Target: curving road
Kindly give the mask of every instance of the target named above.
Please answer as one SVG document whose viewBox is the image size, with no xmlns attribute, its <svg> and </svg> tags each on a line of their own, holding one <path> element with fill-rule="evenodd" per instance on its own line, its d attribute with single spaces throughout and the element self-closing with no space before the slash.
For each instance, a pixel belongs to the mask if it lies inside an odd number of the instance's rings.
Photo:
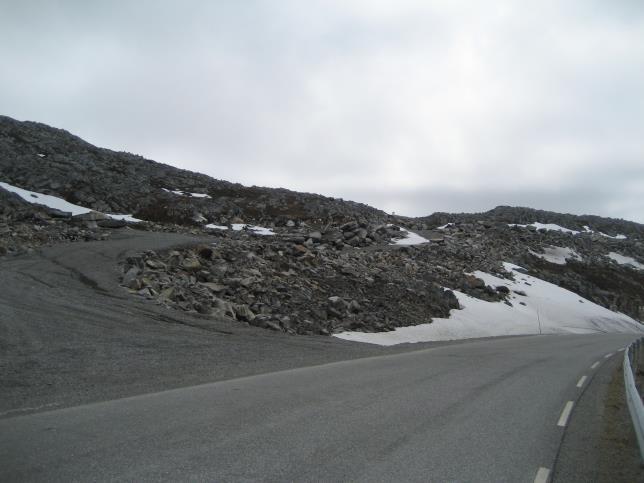
<svg viewBox="0 0 644 483">
<path fill-rule="evenodd" d="M 635 336 L 604 335 L 531 336 L 470 342 L 398 354 L 366 358 L 265 374 L 0 420 L 0 481 L 120 481 L 182 480 L 187 481 L 460 481 L 521 482 L 545 481 L 551 473 L 566 425 L 579 395 L 598 370 Z"/>
</svg>

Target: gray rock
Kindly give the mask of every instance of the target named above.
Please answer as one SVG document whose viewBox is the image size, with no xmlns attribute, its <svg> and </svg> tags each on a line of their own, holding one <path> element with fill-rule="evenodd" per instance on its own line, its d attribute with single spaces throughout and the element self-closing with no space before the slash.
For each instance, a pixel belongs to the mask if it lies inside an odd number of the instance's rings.
<svg viewBox="0 0 644 483">
<path fill-rule="evenodd" d="M 124 220 L 110 219 L 105 219 L 97 222 L 97 226 L 103 228 L 113 228 L 111 229 L 121 228 L 127 226 L 127 224 Z"/>
</svg>

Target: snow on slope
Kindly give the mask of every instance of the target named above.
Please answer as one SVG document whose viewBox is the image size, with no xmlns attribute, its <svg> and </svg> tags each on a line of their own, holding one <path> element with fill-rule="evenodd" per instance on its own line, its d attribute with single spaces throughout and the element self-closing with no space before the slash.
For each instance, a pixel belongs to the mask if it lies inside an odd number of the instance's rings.
<svg viewBox="0 0 644 483">
<path fill-rule="evenodd" d="M 570 233 L 575 235 L 581 232 L 562 227 L 556 224 L 544 224 L 537 222 L 533 223 L 528 225 L 516 224 L 507 224 L 511 227 L 517 226 L 522 228 L 526 228 L 532 226 L 538 229 L 544 229 L 548 231 L 560 231 L 566 233 Z"/>
<path fill-rule="evenodd" d="M 246 229 L 252 232 L 253 234 L 265 236 L 275 235 L 277 234 L 270 229 L 265 227 L 243 224 L 231 224 L 233 231 L 241 231 Z M 207 229 L 227 230 L 228 226 L 212 224 L 208 224 L 204 226 Z"/>
<path fill-rule="evenodd" d="M 410 231 L 400 227 L 400 231 L 404 233 L 406 237 L 394 240 L 393 245 L 403 245 L 408 246 L 422 244 L 430 241 L 421 236 L 416 233 Z"/>
<path fill-rule="evenodd" d="M 16 193 L 27 202 L 42 205 L 65 212 L 71 212 L 73 216 L 89 213 L 94 210 L 77 205 L 68 202 L 61 198 L 36 192 L 31 191 L 16 187 L 7 183 L 0 182 L 0 187 L 10 192 Z M 128 214 L 105 214 L 112 219 L 124 220 L 130 222 L 140 222 L 141 220 L 135 218 Z"/>
<path fill-rule="evenodd" d="M 164 191 L 172 193 L 179 196 L 185 196 L 197 198 L 210 198 L 209 194 L 197 193 L 186 192 L 179 190 L 171 190 L 164 188 L 160 188 Z"/>
<path fill-rule="evenodd" d="M 532 226 L 538 229 L 544 229 L 548 231 L 560 231 L 564 233 L 569 233 L 575 235 L 582 233 L 596 233 L 588 226 L 584 226 L 584 231 L 582 232 L 562 227 L 556 224 L 546 224 L 536 222 L 527 225 L 523 224 L 508 224 L 508 226 L 513 227 L 517 227 L 526 228 Z M 625 235 L 619 234 L 615 236 L 608 235 L 602 232 L 597 232 L 599 235 L 617 240 L 623 240 L 627 238 Z"/>
<path fill-rule="evenodd" d="M 530 254 L 554 264 L 564 265 L 567 263 L 566 259 L 581 260 L 581 256 L 573 249 L 566 247 L 551 246 L 547 247 L 544 247 L 544 253 L 539 253 L 529 250 Z"/>
<path fill-rule="evenodd" d="M 644 333 L 644 326 L 629 316 L 611 311 L 558 286 L 534 277 L 519 272 L 520 267 L 506 262 L 504 267 L 515 275 L 515 281 L 507 280 L 482 272 L 475 271 L 474 275 L 484 280 L 487 285 L 495 286 L 506 285 L 511 291 L 518 290 L 524 292 L 526 297 L 511 292 L 511 307 L 502 302 L 486 302 L 455 291 L 462 308 L 461 310 L 451 310 L 449 318 L 434 318 L 432 323 L 400 328 L 390 332 L 369 333 L 357 332 L 345 332 L 334 335 L 341 339 L 382 345 L 508 335 L 537 334 L 541 332 L 545 334 L 570 333 L 596 333 L 601 332 Z"/>
<path fill-rule="evenodd" d="M 610 252 L 607 256 L 613 260 L 620 265 L 624 265 L 631 266 L 637 269 L 644 270 L 644 264 L 639 263 L 638 261 L 631 257 L 625 256 L 615 252 Z"/>
<path fill-rule="evenodd" d="M 623 240 L 627 238 L 625 235 L 621 234 L 619 234 L 615 236 L 611 236 L 606 234 L 602 232 L 597 232 L 602 236 L 618 240 Z"/>
</svg>

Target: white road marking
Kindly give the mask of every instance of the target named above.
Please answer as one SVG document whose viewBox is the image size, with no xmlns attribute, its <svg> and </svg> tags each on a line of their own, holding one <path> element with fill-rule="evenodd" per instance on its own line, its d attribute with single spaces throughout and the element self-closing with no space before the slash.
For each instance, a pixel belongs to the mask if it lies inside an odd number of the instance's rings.
<svg viewBox="0 0 644 483">
<path fill-rule="evenodd" d="M 581 388 L 585 382 L 587 378 L 585 375 L 581 377 L 576 386 L 579 388 Z"/>
<path fill-rule="evenodd" d="M 599 367 L 600 362 L 598 361 L 596 362 L 590 366 L 591 369 L 595 369 L 598 365 Z"/>
<path fill-rule="evenodd" d="M 557 424 L 557 425 L 561 427 L 565 427 L 567 423 L 571 413 L 573 406 L 573 401 L 568 401 L 565 406 Z"/>
<path fill-rule="evenodd" d="M 540 467 L 535 477 L 534 482 L 535 483 L 547 483 L 549 479 L 550 471 L 549 469 L 542 467 Z"/>
<path fill-rule="evenodd" d="M 604 356 L 606 358 L 610 358 L 613 354 L 614 353 L 609 353 Z"/>
</svg>

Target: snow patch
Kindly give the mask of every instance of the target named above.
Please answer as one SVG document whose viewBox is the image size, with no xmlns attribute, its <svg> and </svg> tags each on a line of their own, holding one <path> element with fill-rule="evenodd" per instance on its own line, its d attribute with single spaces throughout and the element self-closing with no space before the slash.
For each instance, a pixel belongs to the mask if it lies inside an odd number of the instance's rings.
<svg viewBox="0 0 644 483">
<path fill-rule="evenodd" d="M 183 196 L 198 198 L 209 198 L 211 197 L 207 194 L 199 193 L 193 193 L 180 190 L 172 190 L 164 188 L 160 188 L 164 191 L 172 193 L 176 195 Z"/>
<path fill-rule="evenodd" d="M 219 225 L 213 224 L 208 224 L 204 226 L 206 227 L 204 228 L 208 229 L 227 230 L 228 228 L 228 226 Z"/>
<path fill-rule="evenodd" d="M 251 231 L 257 235 L 266 236 L 275 235 L 276 233 L 271 230 L 271 229 L 259 226 L 250 225 L 246 224 L 231 224 L 233 231 L 240 231 L 244 229 Z"/>
<path fill-rule="evenodd" d="M 625 256 L 615 252 L 610 252 L 607 256 L 614 261 L 620 265 L 624 265 L 633 267 L 640 270 L 644 270 L 644 264 L 642 264 L 633 258 L 631 257 Z"/>
<path fill-rule="evenodd" d="M 580 233 L 579 231 L 573 230 L 560 226 L 556 224 L 546 224 L 536 222 L 527 225 L 517 224 L 508 224 L 508 226 L 513 227 L 518 226 L 516 227 L 526 228 L 532 226 L 538 229 L 544 229 L 548 231 L 560 231 L 560 232 L 573 234 L 575 235 Z"/>
<path fill-rule="evenodd" d="M 65 212 L 71 212 L 73 216 L 89 213 L 94 210 L 70 203 L 61 198 L 36 192 L 31 191 L 16 187 L 7 183 L 0 182 L 0 187 L 10 192 L 18 194 L 21 198 L 30 203 L 42 205 L 47 207 Z M 128 214 L 106 214 L 109 218 L 131 222 L 140 222 L 141 220 L 135 218 Z"/>
<path fill-rule="evenodd" d="M 129 214 L 107 214 L 105 215 L 109 217 L 116 220 L 122 220 L 127 222 L 136 223 L 142 222 L 143 220 L 136 218 Z"/>
<path fill-rule="evenodd" d="M 515 281 L 500 278 L 490 274 L 478 271 L 473 274 L 492 286 L 506 285 L 510 290 L 512 307 L 502 302 L 489 302 L 477 299 L 460 292 L 454 291 L 461 305 L 462 310 L 451 310 L 449 318 L 434 318 L 432 323 L 400 328 L 390 332 L 369 333 L 357 332 L 345 332 L 334 335 L 342 339 L 388 346 L 397 344 L 508 335 L 616 332 L 644 334 L 644 326 L 627 315 L 611 311 L 558 286 L 521 272 L 521 267 L 504 262 L 505 269 L 513 273 Z M 524 292 L 527 296 L 521 296 L 511 291 L 516 289 Z"/>
<path fill-rule="evenodd" d="M 619 234 L 615 236 L 608 235 L 602 232 L 598 232 L 600 235 L 605 237 L 617 240 L 623 240 L 627 238 L 625 235 L 621 234 Z"/>
<path fill-rule="evenodd" d="M 573 249 L 567 247 L 549 246 L 544 248 L 544 253 L 539 253 L 529 250 L 530 254 L 554 264 L 564 265 L 567 263 L 566 259 L 580 260 L 583 258 Z"/>
<path fill-rule="evenodd" d="M 569 233 L 575 235 L 582 233 L 586 233 L 591 234 L 596 233 L 588 226 L 583 226 L 583 232 L 578 231 L 569 229 L 555 224 L 544 224 L 537 222 L 528 225 L 522 224 L 508 224 L 508 226 L 513 227 L 517 227 L 526 228 L 532 226 L 538 229 L 545 229 L 549 231 L 560 231 L 565 233 Z M 609 238 L 619 240 L 623 240 L 627 238 L 624 234 L 619 234 L 615 236 L 608 235 L 601 232 L 596 232 L 600 235 Z"/>
<path fill-rule="evenodd" d="M 406 246 L 422 244 L 430 241 L 415 233 L 400 227 L 400 231 L 404 233 L 405 237 L 394 240 L 393 245 L 402 245 Z"/>
<path fill-rule="evenodd" d="M 438 230 L 443 230 L 449 227 L 454 225 L 454 223 L 447 223 L 447 224 L 437 227 Z"/>
</svg>

